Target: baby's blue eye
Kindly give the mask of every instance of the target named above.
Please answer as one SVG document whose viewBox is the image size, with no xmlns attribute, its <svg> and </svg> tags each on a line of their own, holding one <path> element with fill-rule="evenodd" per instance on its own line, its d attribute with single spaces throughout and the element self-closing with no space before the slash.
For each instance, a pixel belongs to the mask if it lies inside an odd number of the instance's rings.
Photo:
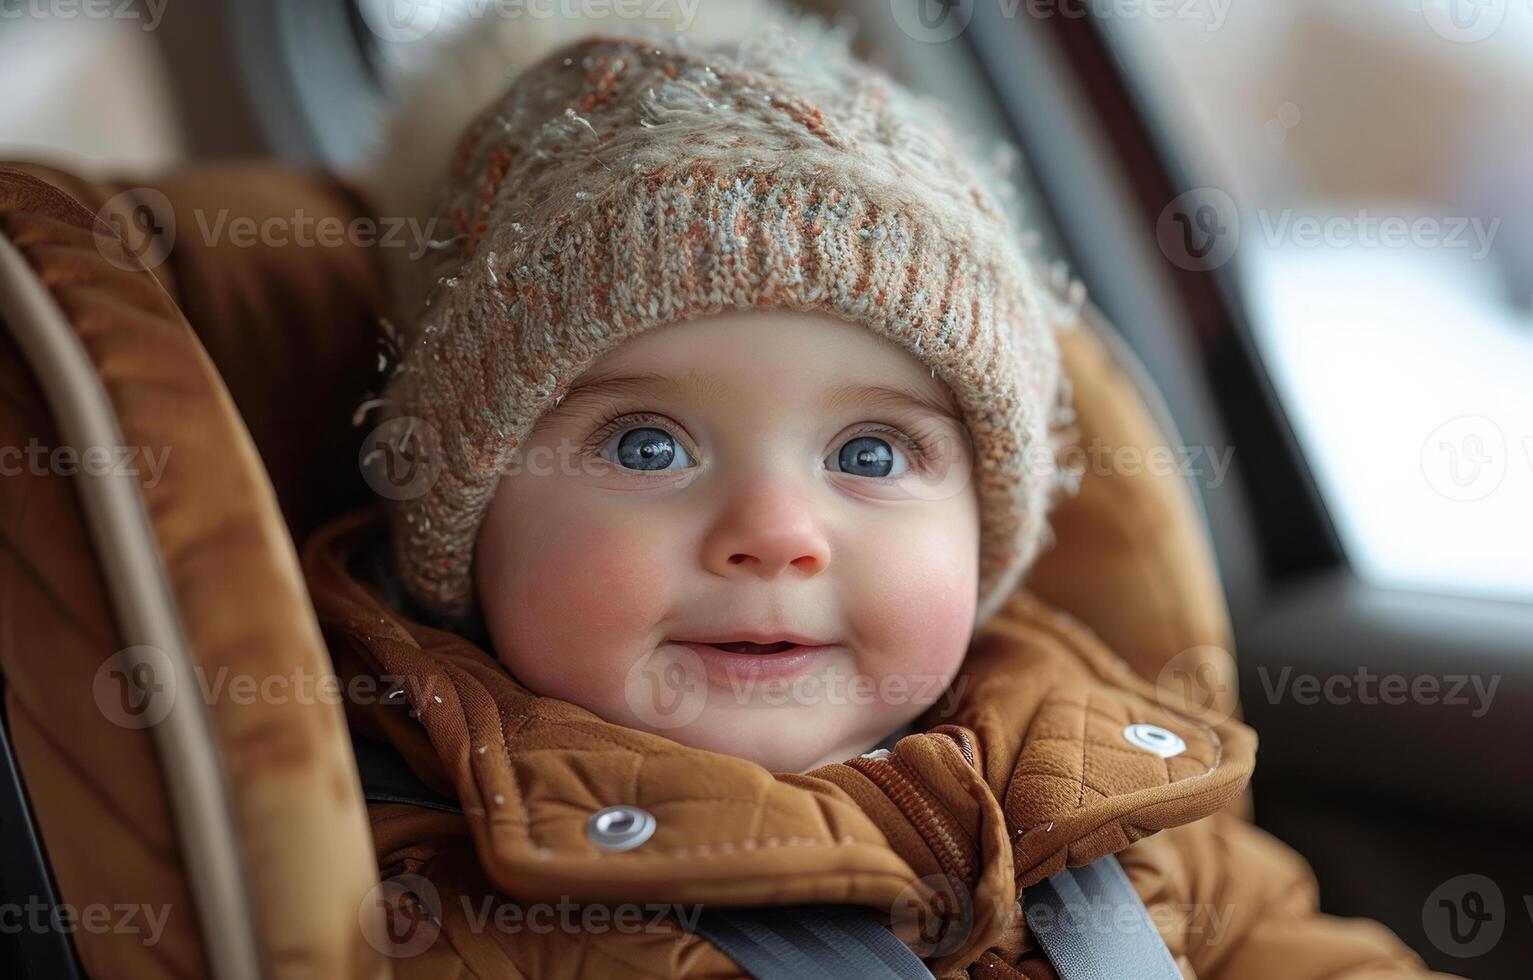
<svg viewBox="0 0 1533 980">
<path fill-rule="evenodd" d="M 903 455 L 898 453 L 889 441 L 873 436 L 863 435 L 851 439 L 842 445 L 836 457 L 837 470 L 853 475 L 878 478 L 903 474 Z"/>
<path fill-rule="evenodd" d="M 616 454 L 617 458 L 613 461 L 626 468 L 644 471 L 657 471 L 686 468 L 694 464 L 686 452 L 669 433 L 655 427 L 637 427 L 626 430 L 617 437 Z M 681 464 L 673 466 L 679 460 Z"/>
</svg>

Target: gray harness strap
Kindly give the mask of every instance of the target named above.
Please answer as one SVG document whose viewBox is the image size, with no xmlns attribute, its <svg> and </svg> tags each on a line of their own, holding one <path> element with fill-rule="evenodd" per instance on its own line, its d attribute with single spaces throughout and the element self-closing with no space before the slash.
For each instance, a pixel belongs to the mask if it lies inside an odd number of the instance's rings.
<svg viewBox="0 0 1533 980">
<path fill-rule="evenodd" d="M 800 905 L 741 908 L 711 908 L 698 915 L 694 932 L 714 945 L 756 980 L 843 980 L 847 978 L 869 978 L 873 980 L 932 980 L 933 976 L 921 960 L 865 907 L 852 905 Z"/>
<path fill-rule="evenodd" d="M 756 980 L 875 978 L 882 980 L 926 980 L 932 973 L 865 908 L 843 905 L 707 909 L 697 920 L 696 933 L 720 949 Z M 1115 858 L 1109 854 L 1082 868 L 1066 869 L 1028 889 L 1021 902 L 1029 927 L 1062 980 L 1180 980 L 1181 975 L 1146 909 Z"/>
<path fill-rule="evenodd" d="M 1181 975 L 1154 923 L 1115 857 L 1107 855 L 1082 868 L 1067 868 L 1026 890 L 1022 900 L 1025 917 L 1052 965 L 1064 980 L 1179 980 Z"/>
</svg>

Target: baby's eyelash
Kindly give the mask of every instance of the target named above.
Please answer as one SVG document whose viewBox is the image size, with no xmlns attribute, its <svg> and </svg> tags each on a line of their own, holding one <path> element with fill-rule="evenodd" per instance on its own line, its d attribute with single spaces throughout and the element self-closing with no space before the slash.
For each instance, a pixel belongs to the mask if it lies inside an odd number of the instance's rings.
<svg viewBox="0 0 1533 980">
<path fill-rule="evenodd" d="M 666 432 L 685 443 L 684 432 L 678 424 L 664 416 L 609 403 L 601 413 L 602 421 L 586 441 L 584 452 L 597 453 L 613 435 L 634 427 L 653 427 Z M 938 454 L 936 448 L 938 427 L 920 424 L 910 425 L 910 431 L 885 423 L 868 422 L 849 432 L 843 442 L 871 433 L 887 436 L 900 445 L 909 455 L 913 464 L 920 466 L 929 465 Z"/>
<path fill-rule="evenodd" d="M 934 453 L 922 439 L 895 427 L 873 422 L 866 427 L 850 434 L 843 442 L 871 433 L 890 436 L 904 448 L 911 457 L 911 462 L 917 465 L 929 464 Z"/>
<path fill-rule="evenodd" d="M 631 428 L 640 427 L 653 427 L 666 432 L 674 437 L 678 436 L 676 423 L 663 416 L 641 411 L 621 411 L 613 409 L 603 413 L 603 421 L 591 435 L 582 449 L 594 453 L 600 450 L 613 435 Z"/>
</svg>

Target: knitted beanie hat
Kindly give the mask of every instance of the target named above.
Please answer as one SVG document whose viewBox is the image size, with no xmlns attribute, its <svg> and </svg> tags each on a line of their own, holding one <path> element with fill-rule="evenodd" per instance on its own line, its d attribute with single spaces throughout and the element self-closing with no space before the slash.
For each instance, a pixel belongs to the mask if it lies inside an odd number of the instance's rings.
<svg viewBox="0 0 1533 980">
<path fill-rule="evenodd" d="M 1049 434 L 1063 395 L 1048 294 L 1018 239 L 1003 178 L 985 177 L 936 109 L 851 53 L 844 37 L 803 20 L 769 24 L 745 42 L 696 45 L 681 37 L 618 31 L 585 37 L 533 63 L 467 127 L 451 161 L 432 250 L 418 263 L 401 305 L 401 356 L 382 399 L 398 453 L 424 463 L 431 476 L 423 491 L 394 501 L 391 530 L 398 573 L 413 600 L 439 616 L 465 616 L 475 605 L 471 574 L 476 535 L 500 479 L 535 422 L 598 357 L 646 330 L 722 311 L 770 308 L 821 312 L 864 325 L 928 365 L 956 397 L 972 442 L 981 527 L 977 623 L 999 608 L 1041 547 L 1058 471 Z"/>
</svg>

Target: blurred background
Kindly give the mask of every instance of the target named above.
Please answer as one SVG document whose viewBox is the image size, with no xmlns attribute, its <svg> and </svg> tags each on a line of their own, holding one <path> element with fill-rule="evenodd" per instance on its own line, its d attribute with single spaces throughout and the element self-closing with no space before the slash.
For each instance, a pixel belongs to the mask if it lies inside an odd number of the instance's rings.
<svg viewBox="0 0 1533 980">
<path fill-rule="evenodd" d="M 1533 130 L 1524 124 L 1533 91 L 1533 8 L 1526 4 L 1408 4 L 1395 0 L 1356 0 L 1345 3 L 1238 3 L 1220 27 L 1177 18 L 1117 21 L 1114 32 L 1149 110 L 1183 148 L 1197 180 L 1224 188 L 1242 208 L 1239 265 L 1255 332 L 1358 572 L 1378 582 L 1524 597 L 1533 591 L 1533 239 Z M 1420 481 L 1416 457 L 1422 449 L 1447 464 L 1444 479 Z M 1440 423 L 1449 427 L 1428 438 L 1455 446 L 1456 457 L 1420 441 Z"/>
</svg>

